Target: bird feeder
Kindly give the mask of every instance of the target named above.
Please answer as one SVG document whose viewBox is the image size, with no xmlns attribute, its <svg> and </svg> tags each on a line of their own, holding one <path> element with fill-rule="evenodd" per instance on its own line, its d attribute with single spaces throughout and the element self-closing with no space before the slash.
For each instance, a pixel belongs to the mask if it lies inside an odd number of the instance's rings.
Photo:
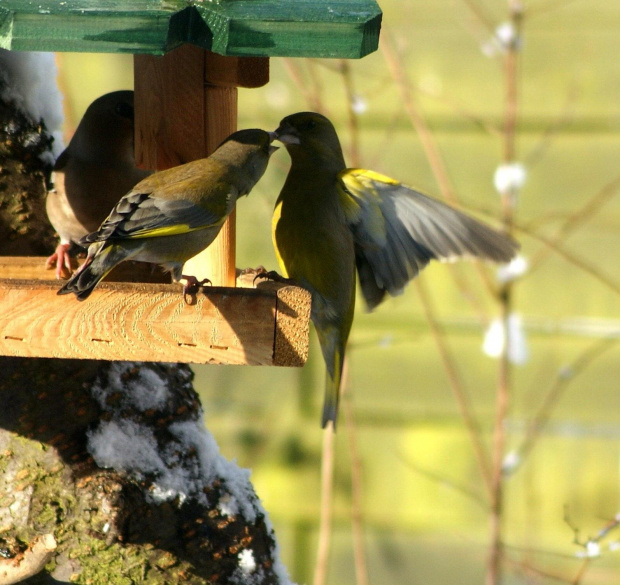
<svg viewBox="0 0 620 585">
<path fill-rule="evenodd" d="M 134 53 L 135 154 L 138 167 L 160 170 L 208 156 L 237 126 L 237 88 L 256 88 L 268 83 L 270 57 L 360 58 L 377 49 L 382 12 L 373 0 L 105 0 L 2 0 L 0 7 L 0 47 L 8 50 Z M 185 305 L 178 285 L 103 282 L 86 302 L 80 304 L 71 296 L 56 297 L 57 285 L 43 269 L 43 258 L 0 258 L 0 355 L 42 357 L 302 366 L 307 356 L 310 297 L 306 290 L 274 283 L 262 283 L 255 289 L 251 277 L 236 278 L 234 212 L 211 247 L 190 261 L 184 272 L 208 278 L 216 285 L 197 297 L 196 305 Z"/>
</svg>

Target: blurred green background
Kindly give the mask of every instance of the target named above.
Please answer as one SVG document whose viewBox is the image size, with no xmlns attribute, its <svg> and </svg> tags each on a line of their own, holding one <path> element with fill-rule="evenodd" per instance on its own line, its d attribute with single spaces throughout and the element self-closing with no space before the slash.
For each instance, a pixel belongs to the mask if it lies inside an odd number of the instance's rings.
<svg viewBox="0 0 620 585">
<path fill-rule="evenodd" d="M 514 368 L 511 413 L 505 425 L 508 454 L 521 446 L 530 422 L 552 392 L 550 418 L 530 452 L 505 478 L 504 540 L 506 547 L 506 583 L 618 583 L 620 527 L 600 541 L 602 555 L 585 566 L 572 530 L 564 519 L 565 507 L 583 539 L 594 536 L 620 512 L 620 368 L 616 343 L 620 329 L 618 310 L 620 202 L 617 194 L 620 171 L 620 2 L 616 0 L 533 0 L 524 2 L 523 37 L 519 61 L 517 155 L 528 173 L 516 210 L 517 236 L 533 268 L 514 284 L 515 309 L 523 322 L 530 359 Z M 366 314 L 360 301 L 351 339 L 347 403 L 352 405 L 362 480 L 362 510 L 370 583 L 482 584 L 488 552 L 489 518 L 480 471 L 416 288 L 411 285 L 403 296 L 388 301 L 373 314 Z M 392 42 L 406 73 L 412 98 L 435 140 L 462 205 L 497 226 L 502 204 L 493 186 L 493 175 L 502 157 L 505 83 L 502 52 L 492 40 L 493 31 L 508 18 L 507 3 L 488 0 L 383 0 L 384 36 Z M 309 363 L 302 369 L 207 366 L 194 368 L 207 422 L 226 456 L 251 469 L 254 485 L 275 526 L 283 559 L 296 583 L 312 583 L 318 529 L 322 432 L 319 423 L 324 367 L 313 337 Z M 274 129 L 284 114 L 318 108 L 334 120 L 351 161 L 358 140 L 360 165 L 391 175 L 434 196 L 442 195 L 382 51 L 343 67 L 339 61 L 271 59 L 271 81 L 265 88 L 239 91 L 239 126 Z M 484 330 L 500 311 L 473 264 L 435 265 L 426 270 L 420 280 L 428 293 L 487 446 L 491 439 L 499 363 L 481 352 Z M 60 80 L 66 98 L 67 128 L 70 133 L 90 101 L 105 92 L 133 86 L 132 57 L 113 55 L 59 54 Z M 276 266 L 270 238 L 271 211 L 290 161 L 282 148 L 253 194 L 238 207 L 237 266 Z M 342 416 L 336 439 L 335 528 L 328 583 L 342 585 L 357 584 L 353 561 L 350 430 Z M 548 250 L 540 238 L 555 238 L 564 254 Z M 351 131 L 349 104 L 352 95 L 358 134 Z M 492 283 L 496 268 L 483 267 Z"/>
</svg>

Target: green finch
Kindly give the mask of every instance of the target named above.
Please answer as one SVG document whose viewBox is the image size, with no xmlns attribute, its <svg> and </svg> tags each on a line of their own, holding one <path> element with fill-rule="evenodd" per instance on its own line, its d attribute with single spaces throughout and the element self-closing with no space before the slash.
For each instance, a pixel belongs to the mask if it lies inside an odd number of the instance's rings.
<svg viewBox="0 0 620 585">
<path fill-rule="evenodd" d="M 232 211 L 238 198 L 248 194 L 265 172 L 270 156 L 277 148 L 271 145 L 274 135 L 259 129 L 248 129 L 233 133 L 209 157 L 155 173 L 144 179 L 120 200 L 96 232 L 92 233 L 81 240 L 80 245 L 89 246 L 86 261 L 67 283 L 59 290 L 58 294 L 74 293 L 79 300 L 86 299 L 101 279 L 115 266 L 126 259 L 158 264 L 170 271 L 175 282 L 184 279 L 194 287 L 197 283 L 194 277 L 181 275 L 183 264 L 212 243 L 220 230 L 226 218 Z"/>
<path fill-rule="evenodd" d="M 375 308 L 387 294 L 399 295 L 406 285 L 431 259 L 448 260 L 463 256 L 471 256 L 506 263 L 515 255 L 518 245 L 515 241 L 447 205 L 419 193 L 393 179 L 368 170 L 347 168 L 336 131 L 330 121 L 318 113 L 302 112 L 284 118 L 275 133 L 277 139 L 285 145 L 293 162 L 276 203 L 273 219 L 273 241 L 282 274 L 311 292 L 312 298 L 311 318 L 317 332 L 327 371 L 322 425 L 332 422 L 335 428 L 338 409 L 339 389 L 345 351 L 354 313 L 357 269 L 362 293 L 370 310 Z"/>
<path fill-rule="evenodd" d="M 53 255 L 48 258 L 46 264 L 48 268 L 56 267 L 57 279 L 72 271 L 69 250 L 73 243 L 78 243 L 84 236 L 97 229 L 122 196 L 152 172 L 136 168 L 134 161 L 134 136 L 133 91 L 117 91 L 103 95 L 89 105 L 68 146 L 57 159 L 54 168 L 54 189 L 48 193 L 46 204 L 47 215 L 52 225 L 60 237 L 60 242 Z"/>
</svg>

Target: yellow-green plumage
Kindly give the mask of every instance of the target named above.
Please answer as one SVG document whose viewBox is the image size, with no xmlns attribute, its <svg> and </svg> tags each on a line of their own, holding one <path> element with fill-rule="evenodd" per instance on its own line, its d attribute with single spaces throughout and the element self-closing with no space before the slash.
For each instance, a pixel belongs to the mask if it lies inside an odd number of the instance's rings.
<svg viewBox="0 0 620 585">
<path fill-rule="evenodd" d="M 87 259 L 79 271 L 59 290 L 58 294 L 74 293 L 79 300 L 87 298 L 97 284 L 116 264 L 129 259 L 159 264 L 171 271 L 174 281 L 181 280 L 183 264 L 209 245 L 216 237 L 239 197 L 248 194 L 264 173 L 270 156 L 275 149 L 271 144 L 273 136 L 264 130 L 241 130 L 228 137 L 210 157 L 159 172 L 144 179 L 121 199 L 97 231 L 86 236 L 81 243 L 89 246 Z"/>
<path fill-rule="evenodd" d="M 308 156 L 304 150 L 302 156 L 293 158 L 293 164 L 277 202 L 277 219 L 273 226 L 273 240 L 281 268 L 286 275 L 311 292 L 312 296 L 311 318 L 315 326 L 327 368 L 323 424 L 330 420 L 335 421 L 338 405 L 338 393 L 345 348 L 353 318 L 355 291 L 355 270 L 353 237 L 345 222 L 345 217 L 339 202 L 336 179 L 339 170 L 337 166 L 330 170 L 320 156 Z M 312 181 L 308 181 L 308 171 L 317 165 L 324 170 Z"/>
<path fill-rule="evenodd" d="M 347 169 L 335 129 L 328 119 L 317 113 L 303 112 L 283 118 L 275 134 L 285 145 L 291 157 L 291 167 L 276 204 L 273 221 L 273 240 L 280 266 L 285 275 L 309 290 L 312 296 L 311 318 L 315 326 L 327 368 L 326 392 L 322 423 L 336 423 L 340 380 L 346 345 L 353 318 L 357 268 L 362 292 L 370 310 L 379 304 L 386 294 L 399 294 L 407 283 L 432 259 L 445 260 L 467 255 L 505 262 L 513 257 L 518 247 L 514 241 L 464 214 L 419 193 L 386 176 L 361 169 Z"/>
</svg>

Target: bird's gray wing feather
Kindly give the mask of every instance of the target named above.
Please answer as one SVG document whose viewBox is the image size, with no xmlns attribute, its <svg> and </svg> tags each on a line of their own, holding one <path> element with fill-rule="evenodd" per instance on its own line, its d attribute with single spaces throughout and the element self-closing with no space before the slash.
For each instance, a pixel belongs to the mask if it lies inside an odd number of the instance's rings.
<svg viewBox="0 0 620 585">
<path fill-rule="evenodd" d="M 386 292 L 395 295 L 401 293 L 406 284 L 432 259 L 447 261 L 464 256 L 477 257 L 498 262 L 508 262 L 515 254 L 519 246 L 515 241 L 468 216 L 442 203 L 393 180 L 373 172 L 356 169 L 347 169 L 340 174 L 345 213 L 354 237 L 357 267 L 363 294 L 370 310 L 380 303 Z"/>
<path fill-rule="evenodd" d="M 175 235 L 208 227 L 220 223 L 225 219 L 188 200 L 180 199 L 173 200 L 157 198 L 145 193 L 130 193 L 122 198 L 103 223 L 97 232 L 92 233 L 83 238 L 81 242 L 84 246 L 97 241 L 112 239 L 140 238 Z"/>
</svg>

